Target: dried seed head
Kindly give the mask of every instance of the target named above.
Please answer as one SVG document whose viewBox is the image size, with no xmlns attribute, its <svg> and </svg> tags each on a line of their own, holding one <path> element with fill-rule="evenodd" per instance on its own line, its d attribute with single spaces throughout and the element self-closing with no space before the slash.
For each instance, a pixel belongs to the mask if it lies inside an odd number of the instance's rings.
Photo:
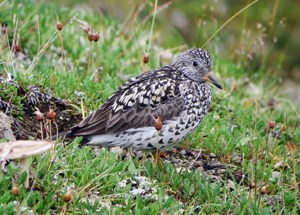
<svg viewBox="0 0 300 215">
<path fill-rule="evenodd" d="M 47 114 L 47 118 L 52 121 L 53 120 L 55 119 L 56 115 L 56 114 L 53 109 L 50 109 L 48 113 Z"/>
<path fill-rule="evenodd" d="M 161 130 L 163 126 L 162 121 L 160 117 L 156 117 L 158 118 L 154 118 L 154 125 L 155 129 L 159 131 L 160 130 Z"/>
<path fill-rule="evenodd" d="M 12 188 L 12 194 L 16 196 L 19 196 L 20 191 L 17 185 L 16 186 L 15 182 Z"/>
<path fill-rule="evenodd" d="M 91 27 L 89 26 L 79 26 L 87 33 L 91 31 Z"/>
<path fill-rule="evenodd" d="M 64 202 L 70 202 L 72 199 L 72 190 L 70 190 L 72 189 L 68 190 L 65 194 L 63 198 L 64 200 Z"/>
<path fill-rule="evenodd" d="M 254 189 L 256 185 L 255 184 L 252 180 L 249 185 L 250 190 L 251 189 Z"/>
<path fill-rule="evenodd" d="M 33 113 L 36 115 L 36 120 L 40 122 L 44 120 L 44 117 L 42 113 L 38 110 Z"/>
<path fill-rule="evenodd" d="M 76 21 L 80 24 L 80 28 L 81 28 L 87 33 L 88 33 L 92 30 L 91 29 L 90 25 L 86 22 L 82 20 L 76 19 Z"/>
<path fill-rule="evenodd" d="M 95 33 L 94 34 L 94 40 L 96 43 L 99 39 L 99 33 L 97 32 Z"/>
<path fill-rule="evenodd" d="M 149 62 L 149 53 L 145 53 L 143 57 L 143 63 L 146 64 Z"/>
<path fill-rule="evenodd" d="M 160 159 L 161 158 L 166 158 L 167 157 L 167 153 L 165 152 L 159 152 Z"/>
<path fill-rule="evenodd" d="M 168 213 L 164 210 L 163 209 L 160 213 L 160 215 L 168 215 Z"/>
<path fill-rule="evenodd" d="M 89 41 L 94 41 L 94 35 L 95 37 L 94 32 L 93 34 L 90 30 L 88 33 L 88 37 Z"/>
<path fill-rule="evenodd" d="M 63 26 L 61 22 L 59 20 L 56 25 L 57 30 L 60 31 L 63 29 Z"/>
<path fill-rule="evenodd" d="M 21 51 L 21 47 L 20 44 L 14 43 L 13 48 L 14 51 L 16 52 L 20 52 Z"/>
<path fill-rule="evenodd" d="M 272 129 L 275 127 L 275 122 L 271 120 L 270 122 L 269 120 L 269 128 Z"/>
<path fill-rule="evenodd" d="M 268 190 L 269 184 L 264 185 L 266 186 L 262 186 L 260 190 L 262 194 L 267 194 L 268 192 Z"/>
<path fill-rule="evenodd" d="M 290 141 L 290 142 L 287 143 L 285 147 L 286 147 L 286 152 L 287 150 L 288 154 L 294 154 L 297 150 L 297 145 L 294 143 Z"/>
</svg>

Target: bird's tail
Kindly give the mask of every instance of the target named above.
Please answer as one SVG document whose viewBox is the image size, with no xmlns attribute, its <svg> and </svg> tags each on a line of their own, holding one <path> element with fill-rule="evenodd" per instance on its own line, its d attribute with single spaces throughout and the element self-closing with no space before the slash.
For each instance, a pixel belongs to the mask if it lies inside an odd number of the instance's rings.
<svg viewBox="0 0 300 215">
<path fill-rule="evenodd" d="M 65 131 L 58 133 L 57 137 L 70 138 L 75 137 L 72 135 L 72 131 L 70 130 L 66 131 Z"/>
<path fill-rule="evenodd" d="M 71 135 L 71 131 L 65 131 L 61 132 L 53 136 L 52 135 L 52 140 L 56 140 L 61 137 L 61 138 L 65 139 L 63 138 L 69 138 L 73 135 Z"/>
<path fill-rule="evenodd" d="M 69 145 L 77 136 L 72 133 L 72 130 L 67 130 L 69 131 L 64 131 L 60 133 L 56 136 L 56 139 L 60 137 L 62 137 L 62 139 L 67 139 L 66 145 Z M 80 142 L 79 146 L 80 148 L 86 145 L 87 145 L 87 144 L 90 140 L 90 138 L 83 136 L 81 141 Z"/>
</svg>

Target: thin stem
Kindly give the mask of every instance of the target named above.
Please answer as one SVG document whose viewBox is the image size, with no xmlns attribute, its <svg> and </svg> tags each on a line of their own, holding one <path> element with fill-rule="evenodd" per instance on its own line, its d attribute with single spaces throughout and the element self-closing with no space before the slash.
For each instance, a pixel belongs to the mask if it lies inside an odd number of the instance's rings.
<svg viewBox="0 0 300 215">
<path fill-rule="evenodd" d="M 231 17 L 220 27 L 216 30 L 202 46 L 202 48 L 206 46 L 208 42 L 218 34 L 225 26 L 240 14 L 247 9 L 257 2 L 259 1 L 257 0 L 254 1 L 248 5 L 243 8 Z"/>
<path fill-rule="evenodd" d="M 91 65 L 92 61 L 93 54 L 92 47 L 92 41 L 90 41 L 89 57 L 88 63 L 87 74 L 88 75 Z"/>
<path fill-rule="evenodd" d="M 155 0 L 154 10 L 153 13 L 153 17 L 151 26 L 150 35 L 148 43 L 147 50 L 146 52 L 149 53 L 149 51 L 152 39 L 153 32 L 156 15 L 157 7 L 158 0 Z"/>
<path fill-rule="evenodd" d="M 277 11 L 278 10 L 279 0 L 276 0 L 276 1 L 273 8 L 272 15 L 271 28 L 271 32 L 272 32 L 274 28 L 274 24 Z"/>
<path fill-rule="evenodd" d="M 85 115 L 84 106 L 83 99 L 81 99 L 80 103 L 82 115 L 82 118 L 85 119 Z"/>
<path fill-rule="evenodd" d="M 37 53 L 39 53 L 40 49 L 40 31 L 39 20 L 39 16 L 37 16 L 37 27 L 38 41 L 38 49 Z"/>
<path fill-rule="evenodd" d="M 298 199 L 299 189 L 297 181 L 297 175 L 296 177 L 297 172 L 296 165 L 297 167 L 297 162 L 295 158 L 294 159 L 294 154 L 292 155 L 293 167 L 293 182 L 295 190 L 295 199 L 294 197 L 295 201 L 293 211 L 296 215 L 297 211 L 297 205 Z"/>
<path fill-rule="evenodd" d="M 34 58 L 32 62 L 25 72 L 26 74 L 31 73 L 34 68 L 38 62 L 39 60 L 46 50 L 50 45 L 51 44 L 52 44 L 55 39 L 57 35 L 57 31 L 54 31 L 46 43 Z M 74 19 L 77 14 L 77 12 L 68 22 L 66 25 L 74 20 Z"/>
<path fill-rule="evenodd" d="M 66 69 L 65 58 L 64 54 L 64 50 L 63 39 L 61 30 L 58 30 L 58 34 L 61 42 L 62 50 L 62 62 L 61 63 L 62 69 L 65 73 Z"/>
<path fill-rule="evenodd" d="M 99 83 L 101 78 L 99 74 L 99 70 L 98 67 L 99 63 L 98 60 L 99 62 L 98 49 L 98 44 L 97 46 L 98 41 L 96 41 L 95 44 L 95 50 L 96 56 L 96 60 L 94 60 L 95 66 L 93 70 L 94 81 L 98 83 Z"/>
<path fill-rule="evenodd" d="M 25 72 L 26 74 L 31 73 L 34 68 L 39 60 L 46 50 L 50 45 L 51 44 L 52 44 L 55 39 L 57 35 L 56 30 L 50 37 L 49 39 L 43 47 L 39 52 L 34 58 L 32 62 Z"/>
<path fill-rule="evenodd" d="M 49 122 L 49 129 L 50 137 L 50 141 L 52 141 L 52 124 L 50 119 Z"/>
<path fill-rule="evenodd" d="M 43 129 L 43 122 L 41 120 L 40 124 L 41 138 L 43 140 L 44 140 Z"/>
<path fill-rule="evenodd" d="M 56 131 L 56 137 L 58 137 L 58 125 L 54 120 L 53 124 L 54 123 Z"/>
</svg>

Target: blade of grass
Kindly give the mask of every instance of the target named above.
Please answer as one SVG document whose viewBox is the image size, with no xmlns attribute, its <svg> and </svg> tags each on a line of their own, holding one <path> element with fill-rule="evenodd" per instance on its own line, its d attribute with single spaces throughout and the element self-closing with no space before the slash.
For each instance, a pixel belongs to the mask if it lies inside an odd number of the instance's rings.
<svg viewBox="0 0 300 215">
<path fill-rule="evenodd" d="M 155 0 L 154 10 L 153 13 L 153 17 L 151 27 L 149 38 L 148 44 L 146 52 L 149 53 L 149 51 L 151 44 L 153 33 L 154 26 L 156 15 L 158 0 Z"/>
<path fill-rule="evenodd" d="M 243 8 L 231 17 L 222 25 L 214 32 L 202 46 L 203 49 L 207 44 L 209 42 L 229 23 L 240 14 L 247 9 L 253 5 L 260 0 L 256 0 L 254 1 L 248 5 Z"/>
</svg>

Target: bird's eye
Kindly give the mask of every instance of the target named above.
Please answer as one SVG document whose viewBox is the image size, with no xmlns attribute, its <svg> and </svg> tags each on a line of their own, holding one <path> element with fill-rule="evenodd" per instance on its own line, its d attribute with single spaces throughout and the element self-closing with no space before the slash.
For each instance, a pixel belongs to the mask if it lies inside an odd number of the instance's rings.
<svg viewBox="0 0 300 215">
<path fill-rule="evenodd" d="M 197 67 L 198 65 L 198 63 L 194 61 L 193 64 L 194 67 Z"/>
</svg>

